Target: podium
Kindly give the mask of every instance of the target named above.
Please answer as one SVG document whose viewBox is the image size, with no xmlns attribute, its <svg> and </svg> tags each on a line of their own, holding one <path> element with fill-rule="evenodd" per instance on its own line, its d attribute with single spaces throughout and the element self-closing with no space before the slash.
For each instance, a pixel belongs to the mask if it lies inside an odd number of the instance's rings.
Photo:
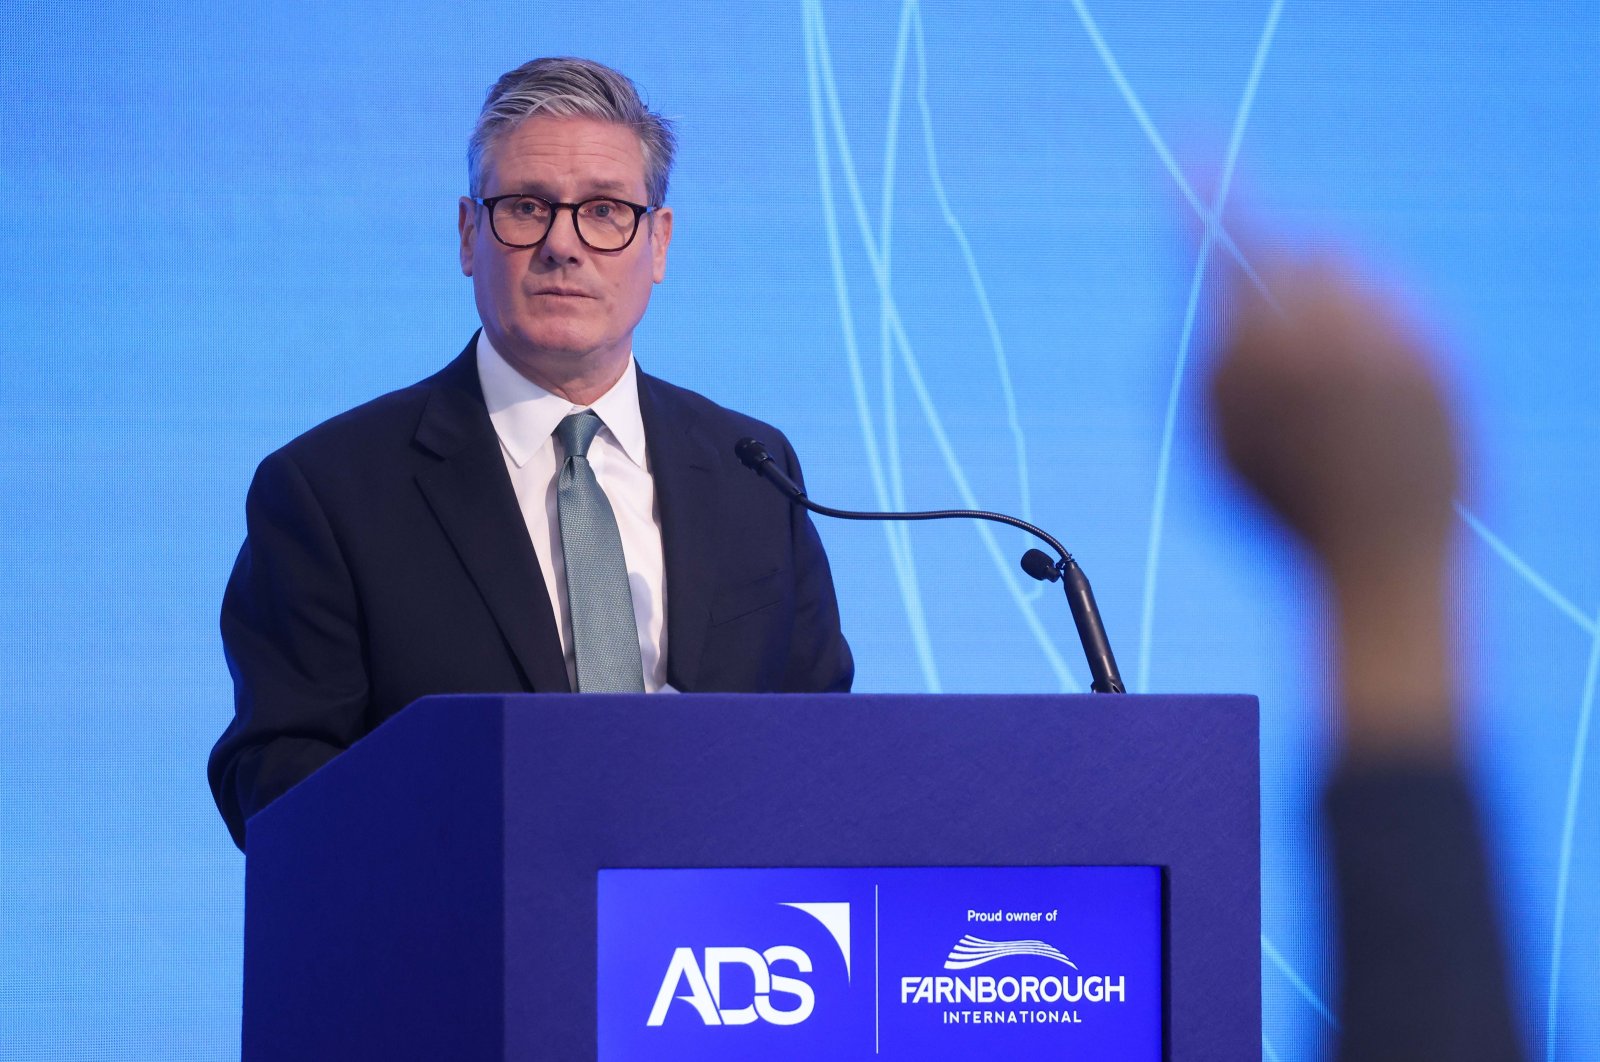
<svg viewBox="0 0 1600 1062">
<path fill-rule="evenodd" d="M 1162 1057 L 1178 1060 L 1261 1057 L 1258 724 L 1256 700 L 1246 696 L 933 696 L 845 695 L 528 695 L 428 697 L 413 704 L 248 822 L 243 1054 L 247 1060 L 324 1058 L 583 1059 L 597 1054 L 597 883 L 608 868 L 864 868 L 1151 866 L 1161 868 Z M 867 979 L 867 939 L 859 930 L 855 977 Z"/>
</svg>

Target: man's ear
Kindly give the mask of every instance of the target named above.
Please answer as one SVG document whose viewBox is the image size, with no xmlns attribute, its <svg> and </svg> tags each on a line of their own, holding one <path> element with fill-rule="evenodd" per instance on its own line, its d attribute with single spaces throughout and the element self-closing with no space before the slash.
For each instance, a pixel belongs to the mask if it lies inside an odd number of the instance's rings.
<svg viewBox="0 0 1600 1062">
<path fill-rule="evenodd" d="M 479 205 L 468 197 L 460 197 L 458 209 L 458 227 L 460 235 L 460 262 L 462 273 L 470 278 L 473 274 L 473 249 L 477 234 L 479 214 Z"/>
<path fill-rule="evenodd" d="M 653 281 L 658 284 L 664 280 L 668 247 L 670 243 L 673 227 L 673 215 L 671 207 L 661 207 L 649 216 Z"/>
</svg>

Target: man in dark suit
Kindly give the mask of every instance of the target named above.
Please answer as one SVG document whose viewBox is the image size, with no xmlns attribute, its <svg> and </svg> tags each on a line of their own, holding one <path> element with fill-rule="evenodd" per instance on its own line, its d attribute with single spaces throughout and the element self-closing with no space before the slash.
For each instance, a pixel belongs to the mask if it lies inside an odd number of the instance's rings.
<svg viewBox="0 0 1600 1062">
<path fill-rule="evenodd" d="M 766 439 L 788 474 L 800 478 L 795 453 L 777 430 L 637 370 L 632 334 L 664 272 L 673 214 L 663 203 L 674 144 L 669 124 L 643 106 L 630 80 L 584 59 L 546 59 L 510 71 L 491 90 L 469 146 L 470 195 L 460 201 L 461 264 L 472 283 L 483 329 L 445 370 L 335 418 L 266 458 L 247 500 L 248 534 L 224 597 L 221 629 L 235 688 L 235 717 L 212 752 L 209 775 L 217 804 L 241 848 L 246 819 L 415 699 L 433 693 L 531 691 L 846 691 L 854 677 L 826 558 L 810 519 L 740 465 L 732 448 L 745 435 Z"/>
</svg>

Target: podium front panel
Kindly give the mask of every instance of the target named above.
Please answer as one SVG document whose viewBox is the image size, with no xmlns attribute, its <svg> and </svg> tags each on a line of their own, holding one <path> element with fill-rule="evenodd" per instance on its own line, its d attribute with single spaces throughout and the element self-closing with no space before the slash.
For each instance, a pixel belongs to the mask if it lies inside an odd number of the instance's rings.
<svg viewBox="0 0 1600 1062">
<path fill-rule="evenodd" d="M 495 955 L 490 972 L 471 982 L 495 1001 L 494 1049 L 452 1057 L 587 1058 L 597 1054 L 597 889 L 602 869 L 679 868 L 1160 867 L 1164 890 L 1165 1058 L 1191 1059 L 1260 1057 L 1259 814 L 1256 702 L 1247 696 L 900 696 L 846 695 L 513 696 L 429 698 L 419 702 L 251 821 L 245 1032 L 276 1024 L 291 997 L 271 985 L 305 949 L 341 950 L 337 966 L 380 1008 L 386 995 L 403 1000 L 417 1024 L 453 1022 L 466 966 Z M 424 912 L 488 905 L 473 918 L 458 911 L 420 939 L 453 938 L 460 951 L 438 966 L 396 966 L 372 945 L 384 932 L 341 927 L 340 918 L 402 924 L 408 902 Z M 313 1039 L 275 1036 L 255 1057 L 328 1057 Z M 409 870 L 443 858 L 470 863 L 447 874 Z M 685 941 L 685 947 L 745 947 L 756 941 Z M 362 979 L 353 972 L 374 962 L 386 971 Z M 384 902 L 367 908 L 362 898 L 375 887 Z M 461 881 L 474 882 L 465 899 L 450 894 Z"/>
</svg>

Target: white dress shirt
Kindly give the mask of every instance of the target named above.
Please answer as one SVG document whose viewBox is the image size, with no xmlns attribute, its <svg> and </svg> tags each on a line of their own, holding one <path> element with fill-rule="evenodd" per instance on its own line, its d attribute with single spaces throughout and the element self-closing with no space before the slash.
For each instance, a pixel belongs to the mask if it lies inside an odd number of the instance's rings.
<svg viewBox="0 0 1600 1062">
<path fill-rule="evenodd" d="M 666 685 L 665 573 L 660 521 L 639 404 L 636 365 L 631 355 L 623 375 L 610 390 L 588 407 L 575 405 L 533 383 L 508 364 L 481 332 L 476 347 L 478 374 L 489 413 L 556 616 L 569 681 L 576 690 L 575 652 L 558 513 L 557 478 L 567 456 L 552 434 L 561 420 L 572 413 L 591 408 L 603 423 L 588 452 L 589 461 L 614 513 L 624 551 L 646 692 L 671 691 Z"/>
</svg>

